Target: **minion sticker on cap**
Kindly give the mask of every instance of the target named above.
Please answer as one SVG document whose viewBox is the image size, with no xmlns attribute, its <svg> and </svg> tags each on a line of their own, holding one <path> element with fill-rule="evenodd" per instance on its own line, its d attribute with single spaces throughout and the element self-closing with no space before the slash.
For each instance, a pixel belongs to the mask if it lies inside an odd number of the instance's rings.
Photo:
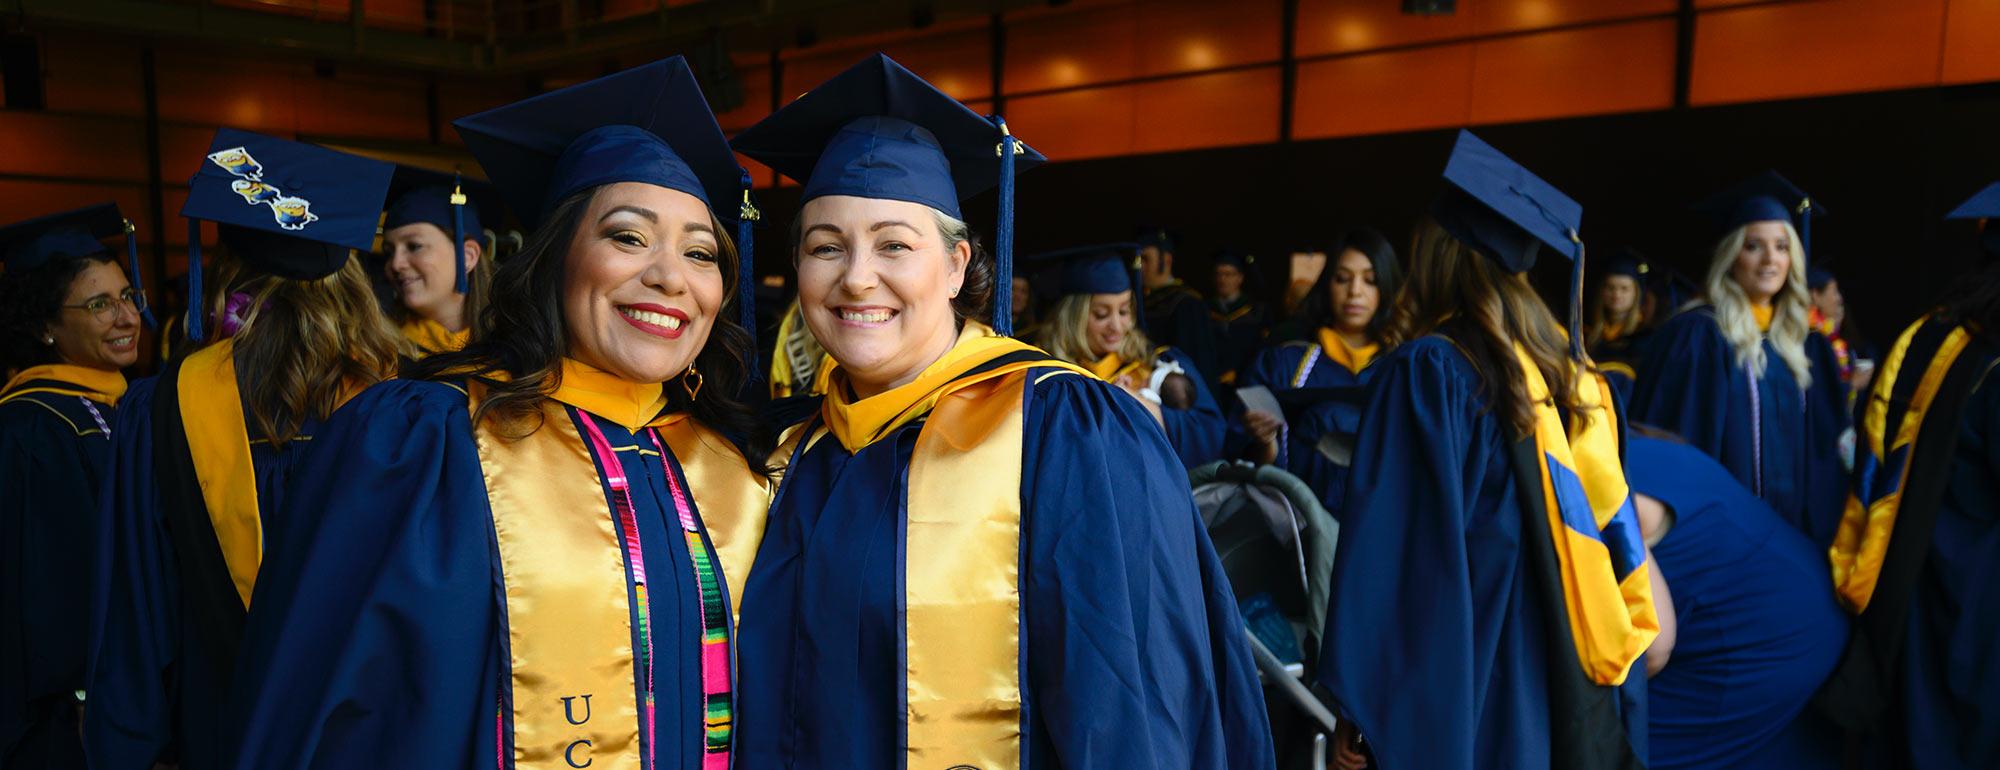
<svg viewBox="0 0 2000 770">
<path fill-rule="evenodd" d="M 260 181 L 241 179 L 234 181 L 231 185 L 231 189 L 244 197 L 246 202 L 253 205 L 268 203 L 279 198 L 282 194 L 280 190 Z"/>
<path fill-rule="evenodd" d="M 261 179 L 263 169 L 244 147 L 236 147 L 209 154 L 207 157 L 225 170 L 234 175 L 251 180 Z"/>
<path fill-rule="evenodd" d="M 318 219 L 317 215 L 310 212 L 310 202 L 306 199 L 294 196 L 283 196 L 270 203 L 277 221 L 285 230 L 300 230 Z"/>
</svg>

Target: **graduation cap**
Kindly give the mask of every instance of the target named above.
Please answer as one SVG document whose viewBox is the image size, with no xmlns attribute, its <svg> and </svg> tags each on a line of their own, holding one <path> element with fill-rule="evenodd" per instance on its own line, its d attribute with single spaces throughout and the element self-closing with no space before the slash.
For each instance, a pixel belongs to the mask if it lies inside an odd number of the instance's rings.
<svg viewBox="0 0 2000 770">
<path fill-rule="evenodd" d="M 1443 174 L 1449 185 L 1432 207 L 1432 216 L 1450 235 L 1515 274 L 1529 270 L 1544 247 L 1572 261 L 1570 296 L 1570 331 L 1572 355 L 1581 359 L 1580 310 L 1585 249 L 1579 235 L 1582 210 L 1580 204 L 1471 133 L 1461 129 Z"/>
<path fill-rule="evenodd" d="M 801 204 L 831 194 L 923 204 L 962 221 L 959 201 L 998 186 L 1000 199 L 995 241 L 996 275 L 1012 275 L 1014 175 L 1045 161 L 1044 156 L 1013 138 L 1001 118 L 981 116 L 879 52 L 856 64 L 737 135 L 733 147 L 803 185 Z M 994 328 L 1003 335 L 1011 333 L 1011 282 L 1003 282 L 996 288 L 992 319 Z"/>
<path fill-rule="evenodd" d="M 259 270 L 288 279 L 311 280 L 333 274 L 349 259 L 349 249 L 367 251 L 372 247 L 393 170 L 391 164 L 331 149 L 229 128 L 219 129 L 190 184 L 189 196 L 180 213 L 189 223 L 188 339 L 201 341 L 203 313 L 199 221 L 217 222 L 219 236 L 241 260 Z"/>
<path fill-rule="evenodd" d="M 1055 294 L 1059 296 L 1102 294 L 1114 294 L 1135 291 L 1133 306 L 1136 324 L 1142 322 L 1142 303 L 1135 292 L 1141 285 L 1137 272 L 1136 256 L 1141 247 L 1138 243 L 1124 242 L 1087 245 L 1035 254 L 1026 259 L 1031 263 L 1059 265 L 1061 270 Z"/>
<path fill-rule="evenodd" d="M 1631 247 L 1623 247 L 1607 261 L 1604 270 L 1606 276 L 1625 276 L 1643 282 L 1652 271 L 1650 263 L 1644 255 Z"/>
<path fill-rule="evenodd" d="M 1766 171 L 1742 181 L 1697 203 L 1694 209 L 1708 222 L 1714 237 L 1718 239 L 1741 227 L 1755 222 L 1780 221 L 1791 223 L 1800 234 L 1800 254 L 1809 260 L 1811 252 L 1811 226 L 1813 221 L 1829 213 L 1802 190 L 1774 171 Z"/>
<path fill-rule="evenodd" d="M 538 228 L 555 204 L 580 191 L 612 183 L 639 182 L 687 193 L 702 201 L 718 219 L 736 225 L 739 272 L 737 287 L 740 321 L 746 329 L 755 331 L 752 223 L 761 217 L 750 199 L 751 178 L 737 162 L 684 57 L 675 56 L 455 120 L 453 124 L 516 215 L 530 228 Z"/>
<path fill-rule="evenodd" d="M 143 293 L 143 283 L 138 260 L 135 227 L 121 214 L 115 203 L 103 203 L 75 210 L 53 214 L 0 227 L 0 260 L 8 274 L 22 274 L 55 260 L 112 253 L 102 241 L 123 234 L 125 242 L 125 252 L 132 288 Z M 142 304 L 140 314 L 147 327 L 156 325 L 150 309 Z"/>
<path fill-rule="evenodd" d="M 2000 181 L 1986 187 L 1962 203 L 1945 217 L 1951 219 L 2000 220 Z M 1990 221 L 1983 226 L 1980 243 L 1989 255 L 2000 257 L 2000 226 Z"/>
<path fill-rule="evenodd" d="M 1666 312 L 1670 313 L 1699 294 L 1699 287 L 1690 279 L 1671 267 L 1660 265 L 1649 270 L 1644 281 L 1645 290 L 1657 296 Z"/>
<path fill-rule="evenodd" d="M 462 294 L 468 291 L 463 243 L 468 238 L 483 241 L 481 211 L 496 218 L 500 214 L 498 189 L 492 185 L 463 179 L 456 173 L 449 174 L 406 165 L 398 165 L 392 178 L 389 196 L 390 203 L 384 213 L 381 227 L 384 233 L 415 222 L 432 224 L 449 235 L 454 245 L 456 275 L 455 292 Z"/>
<path fill-rule="evenodd" d="M 1135 241 L 1141 248 L 1152 247 L 1163 253 L 1176 253 L 1175 236 L 1170 231 L 1163 227 L 1151 225 L 1143 225 L 1137 229 Z"/>
</svg>

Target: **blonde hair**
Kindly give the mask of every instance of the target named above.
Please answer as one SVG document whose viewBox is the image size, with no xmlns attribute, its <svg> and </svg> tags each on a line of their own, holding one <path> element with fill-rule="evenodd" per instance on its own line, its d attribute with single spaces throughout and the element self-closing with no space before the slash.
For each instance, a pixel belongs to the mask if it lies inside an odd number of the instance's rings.
<svg viewBox="0 0 2000 770">
<path fill-rule="evenodd" d="M 1645 322 L 1643 308 L 1645 293 L 1643 282 L 1628 275 L 1614 274 L 1605 276 L 1591 300 L 1592 310 L 1588 317 L 1589 323 L 1585 331 L 1586 341 L 1593 344 L 1601 341 L 1607 327 L 1615 323 L 1623 333 L 1629 336 Z M 1630 308 L 1622 314 L 1616 314 L 1607 306 L 1602 297 L 1603 287 L 1608 285 L 1610 280 L 1620 277 L 1633 281 L 1635 286 L 1633 302 Z"/>
<path fill-rule="evenodd" d="M 1086 365 L 1093 363 L 1101 357 L 1093 352 L 1087 327 L 1093 294 L 1072 294 L 1059 298 L 1037 340 L 1039 346 L 1057 357 L 1075 364 Z M 1150 356 L 1153 346 L 1135 321 L 1134 326 L 1126 336 L 1119 349 L 1111 352 L 1128 362 L 1142 360 Z M 1136 309 L 1137 297 L 1132 297 Z"/>
<path fill-rule="evenodd" d="M 1748 224 L 1736 229 L 1718 243 L 1705 282 L 1706 294 L 1722 334 L 1734 350 L 1735 364 L 1749 368 L 1758 379 L 1764 376 L 1768 362 L 1762 342 L 1768 338 L 1778 356 L 1792 373 L 1803 391 L 1812 384 L 1811 366 L 1803 346 L 1810 331 L 1807 319 L 1810 301 L 1805 278 L 1805 255 L 1800 247 L 1801 239 L 1791 223 L 1782 221 L 1790 246 L 1786 283 L 1772 299 L 1773 317 L 1768 332 L 1759 329 L 1748 297 L 1732 275 L 1734 266 L 1748 236 Z"/>
<path fill-rule="evenodd" d="M 401 356 L 413 353 L 406 340 L 391 326 L 380 310 L 364 266 L 352 254 L 337 272 L 316 280 L 297 280 L 250 272 L 233 254 L 219 260 L 218 302 L 235 292 L 250 296 L 248 315 L 234 338 L 233 358 L 243 383 L 242 396 L 259 428 L 274 446 L 282 446 L 297 435 L 306 420 L 326 420 L 346 395 L 395 375 Z"/>
</svg>

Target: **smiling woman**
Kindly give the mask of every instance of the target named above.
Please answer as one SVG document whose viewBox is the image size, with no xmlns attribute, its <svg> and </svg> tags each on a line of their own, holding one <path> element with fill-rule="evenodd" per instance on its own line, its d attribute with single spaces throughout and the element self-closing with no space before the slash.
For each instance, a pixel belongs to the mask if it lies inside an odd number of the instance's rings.
<svg viewBox="0 0 2000 770">
<path fill-rule="evenodd" d="M 1847 399 L 1829 340 L 1809 328 L 1805 265 L 1809 257 L 1803 235 L 1816 213 L 1809 197 L 1778 175 L 1766 172 L 1712 198 L 1701 206 L 1712 220 L 1716 246 L 1705 283 L 1706 301 L 1671 318 L 1654 333 L 1638 366 L 1631 399 L 1632 418 L 1672 430 L 1719 461 L 1733 475 L 1822 548 L 1831 544 L 1843 504 L 1846 477 L 1838 452 L 1839 435 L 1848 427 Z"/>
<path fill-rule="evenodd" d="M 768 487 L 747 408 L 735 400 L 745 382 L 751 344 L 731 308 L 739 257 L 719 210 L 738 215 L 744 180 L 684 61 L 676 57 L 461 119 L 455 125 L 533 234 L 498 271 L 477 339 L 461 351 L 432 355 L 356 399 L 320 436 L 321 462 L 285 513 L 296 525 L 269 545 L 288 557 L 260 585 L 238 682 L 245 733 L 236 767 L 388 767 L 586 766 L 726 768 L 732 748 L 735 601 L 762 534 Z M 367 735 L 368 741 L 325 741 L 327 735 Z"/>
<path fill-rule="evenodd" d="M 383 214 L 381 268 L 396 296 L 388 312 L 406 337 L 424 354 L 460 350 L 472 339 L 476 320 L 488 301 L 494 271 L 485 248 L 481 208 L 465 194 L 474 184 L 450 175 L 404 166 L 397 168 L 392 202 Z M 499 211 L 491 207 L 484 214 L 497 219 Z"/>
<path fill-rule="evenodd" d="M 1261 696 L 1233 600 L 1187 490 L 1184 470 L 1141 403 L 1084 370 L 1001 334 L 978 320 L 997 272 L 963 227 L 960 200 L 1001 185 L 1001 244 L 1007 243 L 1012 165 L 1030 167 L 1042 157 L 886 57 L 867 59 L 737 136 L 737 149 L 805 185 L 795 252 L 802 317 L 834 360 L 821 408 L 787 433 L 785 473 L 744 599 L 738 766 L 752 770 L 800 767 L 1268 768 L 1273 762 Z"/>
<path fill-rule="evenodd" d="M 114 205 L 106 204 L 0 228 L 5 273 L 0 275 L 0 359 L 8 378 L 0 394 L 0 509 L 0 673 L 0 758 L 29 767 L 82 766 L 78 724 L 90 628 L 87 612 L 94 543 L 90 537 L 110 445 L 107 424 L 127 386 L 120 369 L 135 361 L 144 299 L 130 284 L 102 239 L 122 233 L 124 221 Z"/>
</svg>

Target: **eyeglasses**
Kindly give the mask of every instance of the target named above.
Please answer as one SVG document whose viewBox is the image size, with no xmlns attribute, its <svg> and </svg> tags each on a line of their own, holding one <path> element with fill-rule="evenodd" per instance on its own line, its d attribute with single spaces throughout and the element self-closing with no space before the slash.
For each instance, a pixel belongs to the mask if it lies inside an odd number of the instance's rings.
<svg viewBox="0 0 2000 770">
<path fill-rule="evenodd" d="M 89 312 L 101 323 L 112 323 L 121 308 L 129 307 L 135 315 L 142 314 L 148 307 L 146 296 L 143 291 L 127 288 L 115 297 L 99 295 L 79 305 L 61 305 L 65 309 L 75 309 Z"/>
</svg>

